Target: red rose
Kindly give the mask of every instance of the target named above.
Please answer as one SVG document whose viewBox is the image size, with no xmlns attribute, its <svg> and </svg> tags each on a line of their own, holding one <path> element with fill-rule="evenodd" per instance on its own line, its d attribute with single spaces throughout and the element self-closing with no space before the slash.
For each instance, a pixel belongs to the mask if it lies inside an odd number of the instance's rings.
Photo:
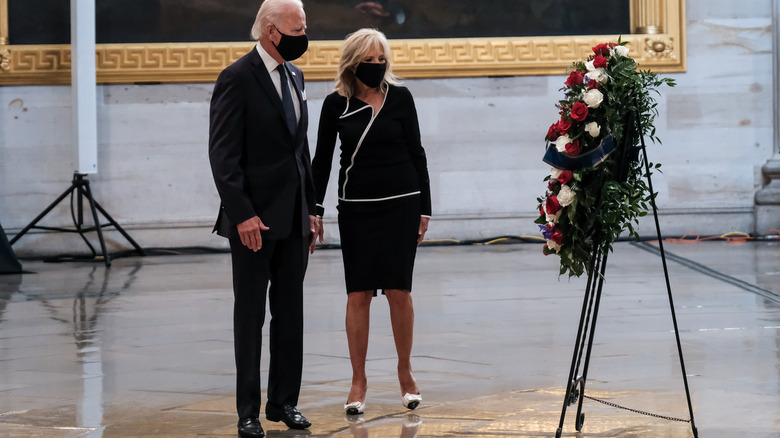
<svg viewBox="0 0 780 438">
<path fill-rule="evenodd" d="M 605 56 L 609 55 L 612 45 L 610 44 L 600 44 L 592 48 L 593 52 L 597 55 Z"/>
<path fill-rule="evenodd" d="M 558 201 L 556 196 L 551 196 L 547 198 L 546 203 L 546 213 L 552 215 L 556 214 L 561 208 L 560 204 Z"/>
<path fill-rule="evenodd" d="M 587 88 L 588 90 L 597 89 L 599 88 L 599 84 L 598 81 L 592 80 L 590 80 L 587 84 Z"/>
<path fill-rule="evenodd" d="M 562 117 L 560 121 L 557 123 L 559 135 L 563 135 L 568 133 L 572 126 L 572 122 L 570 119 Z"/>
<path fill-rule="evenodd" d="M 569 170 L 563 170 L 557 179 L 562 184 L 566 184 L 573 179 L 573 172 Z"/>
<path fill-rule="evenodd" d="M 582 84 L 584 76 L 583 73 L 578 70 L 573 70 L 570 74 L 566 81 L 565 80 L 565 85 L 569 86 L 570 87 L 574 87 L 579 85 Z"/>
<path fill-rule="evenodd" d="M 600 55 L 598 55 L 594 58 L 593 63 L 594 67 L 599 68 L 606 68 L 607 66 L 607 60 L 604 56 Z"/>
<path fill-rule="evenodd" d="M 581 149 L 579 145 L 579 140 L 574 140 L 571 142 L 566 144 L 565 147 L 566 153 L 570 154 L 571 155 L 579 155 L 581 150 Z"/>
<path fill-rule="evenodd" d="M 549 179 L 548 182 L 548 190 L 553 191 L 555 191 L 557 187 L 556 187 L 559 181 L 554 179 Z"/>
<path fill-rule="evenodd" d="M 587 105 L 582 102 L 576 102 L 571 109 L 571 117 L 575 120 L 581 122 L 585 120 L 588 114 L 588 109 Z"/>
<path fill-rule="evenodd" d="M 545 138 L 549 141 L 555 141 L 559 137 L 558 128 L 558 123 L 556 122 L 549 127 L 548 132 Z"/>
<path fill-rule="evenodd" d="M 552 233 L 550 237 L 550 241 L 551 240 L 556 243 L 556 244 L 561 245 L 564 236 L 561 230 L 559 229 L 555 229 Z"/>
</svg>

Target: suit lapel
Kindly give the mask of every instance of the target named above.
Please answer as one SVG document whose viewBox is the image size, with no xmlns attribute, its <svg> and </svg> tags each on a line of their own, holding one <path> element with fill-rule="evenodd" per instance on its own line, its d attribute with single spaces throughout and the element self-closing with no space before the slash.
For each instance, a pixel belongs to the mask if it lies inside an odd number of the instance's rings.
<svg viewBox="0 0 780 438">
<path fill-rule="evenodd" d="M 284 111 L 281 99 L 276 88 L 271 79 L 270 75 L 259 54 L 256 49 L 252 49 L 252 56 L 251 56 L 254 74 L 263 89 L 268 96 L 270 101 L 279 114 L 283 122 L 285 119 Z"/>
<path fill-rule="evenodd" d="M 253 66 L 253 72 L 255 76 L 279 115 L 284 124 L 286 119 L 282 102 L 277 90 L 271 79 L 270 75 L 259 54 L 256 49 L 252 49 L 251 54 L 251 62 Z M 298 99 L 301 114 L 294 139 L 297 146 L 298 140 L 305 133 L 307 125 L 307 110 L 306 101 L 302 92 L 301 78 L 299 73 L 290 68 L 287 68 L 288 76 Z"/>
<path fill-rule="evenodd" d="M 304 130 L 307 125 L 307 109 L 305 96 L 302 90 L 301 78 L 299 74 L 291 68 L 287 68 L 288 73 L 290 74 L 291 82 L 295 91 L 299 103 L 300 111 L 300 119 L 299 119 L 296 131 L 296 140 L 301 135 L 301 131 Z"/>
</svg>

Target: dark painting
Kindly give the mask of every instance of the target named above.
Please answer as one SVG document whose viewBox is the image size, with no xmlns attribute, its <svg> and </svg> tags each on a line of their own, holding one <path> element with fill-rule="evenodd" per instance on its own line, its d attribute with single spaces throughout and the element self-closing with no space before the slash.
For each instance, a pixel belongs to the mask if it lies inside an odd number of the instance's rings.
<svg viewBox="0 0 780 438">
<path fill-rule="evenodd" d="M 361 27 L 373 27 L 382 30 L 392 39 L 582 35 L 630 34 L 630 12 L 628 0 L 456 0 L 385 0 L 373 1 L 305 0 L 309 38 L 315 40 L 341 40 L 347 34 Z M 96 0 L 96 38 L 98 43 L 215 42 L 247 41 L 260 1 L 256 0 Z M 68 44 L 70 40 L 70 0 L 8 0 L 9 40 L 11 44 Z"/>
</svg>

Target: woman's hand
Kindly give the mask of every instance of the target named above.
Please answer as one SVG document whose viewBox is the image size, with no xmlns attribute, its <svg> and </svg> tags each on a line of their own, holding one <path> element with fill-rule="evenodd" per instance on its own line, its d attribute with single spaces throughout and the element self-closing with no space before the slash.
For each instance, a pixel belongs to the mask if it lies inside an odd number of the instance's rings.
<svg viewBox="0 0 780 438">
<path fill-rule="evenodd" d="M 320 243 L 323 243 L 323 237 L 324 231 L 321 217 L 317 216 L 309 215 L 312 235 L 312 239 L 310 243 L 309 249 L 311 254 L 315 251 L 317 238 L 319 238 Z"/>
<path fill-rule="evenodd" d="M 418 245 L 422 243 L 424 239 L 426 233 L 428 229 L 428 226 L 430 219 L 429 217 L 421 216 L 420 221 L 420 223 L 418 231 L 418 238 L 417 243 Z"/>
</svg>

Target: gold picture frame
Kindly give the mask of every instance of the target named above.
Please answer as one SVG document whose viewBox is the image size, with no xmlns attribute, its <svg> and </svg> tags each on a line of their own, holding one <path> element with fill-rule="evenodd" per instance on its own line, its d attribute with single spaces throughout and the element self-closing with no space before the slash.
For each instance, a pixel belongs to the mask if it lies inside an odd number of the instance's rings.
<svg viewBox="0 0 780 438">
<path fill-rule="evenodd" d="M 511 76 L 524 75 L 560 75 L 573 61 L 585 58 L 596 44 L 618 40 L 619 35 L 588 35 L 583 36 L 412 39 L 391 40 L 394 72 L 406 78 Z M 206 43 L 97 44 L 97 81 L 104 84 L 138 83 L 212 82 L 223 68 L 247 52 L 253 46 L 251 42 Z M 686 68 L 685 0 L 630 0 L 632 34 L 619 36 L 631 47 L 631 55 L 643 68 L 662 73 L 684 72 Z M 0 85 L 70 85 L 70 45 L 10 45 L 8 38 L 8 0 L 0 0 Z M 304 70 L 307 80 L 328 80 L 334 77 L 340 53 L 341 41 L 311 41 L 307 53 L 294 63 Z"/>
</svg>

